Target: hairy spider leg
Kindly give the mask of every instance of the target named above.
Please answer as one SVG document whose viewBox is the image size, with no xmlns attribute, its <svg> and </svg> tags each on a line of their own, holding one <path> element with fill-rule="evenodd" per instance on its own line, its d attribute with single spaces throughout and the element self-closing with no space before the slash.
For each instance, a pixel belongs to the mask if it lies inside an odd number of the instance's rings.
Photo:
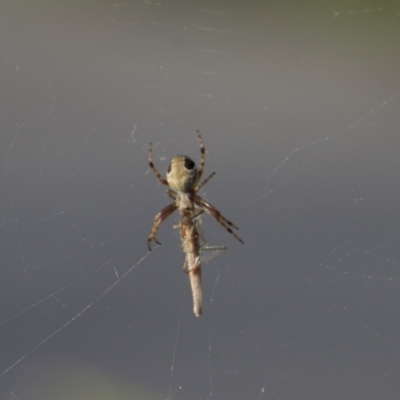
<svg viewBox="0 0 400 400">
<path fill-rule="evenodd" d="M 207 178 L 202 181 L 204 182 L 202 182 L 195 187 L 194 191 L 197 192 L 206 184 L 207 184 L 212 177 L 217 173 L 215 172 L 214 172 L 210 174 Z"/>
<path fill-rule="evenodd" d="M 231 229 L 235 229 L 239 230 L 239 228 L 230 221 L 223 216 L 216 208 L 206 201 L 200 197 L 201 196 L 196 195 L 194 200 L 196 205 L 202 209 L 208 214 L 213 217 L 231 234 L 239 241 L 242 243 L 244 243 L 242 239 Z"/>
<path fill-rule="evenodd" d="M 162 222 L 164 222 L 178 207 L 175 201 L 161 210 L 155 217 L 153 225 L 149 236 L 147 242 L 149 250 L 151 251 L 151 243 L 153 240 L 158 244 L 162 244 L 156 239 L 156 235 Z"/>
<path fill-rule="evenodd" d="M 198 138 L 200 146 L 200 153 L 201 157 L 200 162 L 197 173 L 197 182 L 199 182 L 203 173 L 205 164 L 205 148 L 203 140 L 199 130 L 197 130 Z"/>
<path fill-rule="evenodd" d="M 152 144 L 151 142 L 149 146 L 148 157 L 149 165 L 152 170 L 156 176 L 159 181 L 163 184 L 167 186 L 169 186 L 167 180 L 164 178 L 162 176 L 159 172 L 155 166 L 153 162 L 152 155 Z"/>
</svg>

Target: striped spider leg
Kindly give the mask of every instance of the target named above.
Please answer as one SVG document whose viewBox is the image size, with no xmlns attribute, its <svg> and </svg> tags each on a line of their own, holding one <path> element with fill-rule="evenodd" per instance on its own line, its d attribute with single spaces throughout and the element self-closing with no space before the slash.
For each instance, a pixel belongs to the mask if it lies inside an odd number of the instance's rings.
<svg viewBox="0 0 400 400">
<path fill-rule="evenodd" d="M 205 212 L 216 219 L 223 227 L 239 241 L 244 244 L 243 240 L 232 230 L 234 229 L 238 230 L 239 228 L 237 226 L 227 219 L 212 205 L 196 194 L 194 200 L 195 204 Z"/>
<path fill-rule="evenodd" d="M 186 255 L 186 263 L 192 289 L 195 315 L 200 317 L 202 309 L 201 278 L 201 268 L 200 255 L 203 244 L 200 230 L 198 217 L 205 212 L 213 217 L 230 233 L 243 244 L 242 240 L 232 229 L 240 229 L 227 219 L 212 205 L 200 197 L 197 193 L 215 174 L 214 172 L 200 183 L 205 164 L 205 147 L 200 132 L 197 130 L 200 147 L 200 163 L 197 169 L 193 160 L 186 156 L 182 155 L 178 155 L 172 159 L 168 168 L 166 180 L 162 176 L 154 165 L 152 157 L 152 148 L 151 143 L 149 148 L 148 159 L 150 167 L 160 182 L 170 188 L 167 191 L 168 195 L 174 200 L 156 215 L 150 234 L 147 241 L 149 250 L 151 250 L 151 244 L 153 240 L 160 245 L 160 243 L 155 237 L 162 222 L 166 220 L 174 211 L 178 209 L 181 216 L 181 220 L 178 226 L 180 229 L 182 248 Z M 225 246 L 220 246 L 220 250 L 225 250 Z"/>
<path fill-rule="evenodd" d="M 156 235 L 161 224 L 164 221 L 178 208 L 177 204 L 174 197 L 174 201 L 165 207 L 155 216 L 152 228 L 149 236 L 147 240 L 147 245 L 149 250 L 151 251 L 151 244 L 153 240 L 160 245 L 161 243 L 157 240 Z M 152 144 L 150 143 L 148 154 L 149 165 L 159 181 L 164 185 L 169 186 L 168 181 L 164 179 L 155 166 L 153 162 L 152 155 Z"/>
<path fill-rule="evenodd" d="M 173 202 L 168 205 L 161 210 L 156 216 L 154 220 L 153 226 L 151 230 L 150 234 L 147 240 L 148 249 L 151 251 L 151 244 L 153 240 L 158 244 L 160 245 L 161 244 L 156 237 L 159 227 L 163 221 L 164 221 L 177 209 L 177 205 L 176 202 Z"/>
</svg>

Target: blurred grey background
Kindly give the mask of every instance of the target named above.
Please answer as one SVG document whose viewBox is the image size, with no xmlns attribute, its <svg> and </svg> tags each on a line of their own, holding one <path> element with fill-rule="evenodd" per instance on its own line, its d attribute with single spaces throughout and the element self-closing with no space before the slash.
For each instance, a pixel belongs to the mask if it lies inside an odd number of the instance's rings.
<svg viewBox="0 0 400 400">
<path fill-rule="evenodd" d="M 400 394 L 400 241 L 399 127 L 400 105 L 400 7 L 397 1 L 252 1 L 244 2 L 159 0 L 155 1 L 68 0 L 51 1 L 3 0 L 0 5 L 0 251 L 0 399 L 324 399 L 398 399 Z M 171 201 L 147 165 L 148 142 L 153 142 L 155 164 L 164 173 L 172 156 L 183 153 L 200 160 L 196 129 L 202 132 L 207 152 L 206 173 L 218 172 L 201 194 L 240 227 L 243 246 L 210 218 L 204 217 L 204 234 L 212 245 L 227 245 L 229 250 L 204 266 L 204 316 L 193 317 L 190 291 L 176 230 L 177 214 L 164 223 L 158 236 L 163 245 L 148 253 L 146 242 L 155 214 Z"/>
</svg>

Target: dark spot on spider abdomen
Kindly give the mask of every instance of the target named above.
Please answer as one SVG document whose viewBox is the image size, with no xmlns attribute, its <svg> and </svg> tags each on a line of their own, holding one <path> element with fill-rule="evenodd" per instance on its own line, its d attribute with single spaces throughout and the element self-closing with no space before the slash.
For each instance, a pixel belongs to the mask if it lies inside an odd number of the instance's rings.
<svg viewBox="0 0 400 400">
<path fill-rule="evenodd" d="M 185 165 L 185 168 L 189 170 L 193 170 L 195 168 L 195 164 L 193 160 L 192 160 L 188 157 L 186 157 L 184 161 Z"/>
</svg>

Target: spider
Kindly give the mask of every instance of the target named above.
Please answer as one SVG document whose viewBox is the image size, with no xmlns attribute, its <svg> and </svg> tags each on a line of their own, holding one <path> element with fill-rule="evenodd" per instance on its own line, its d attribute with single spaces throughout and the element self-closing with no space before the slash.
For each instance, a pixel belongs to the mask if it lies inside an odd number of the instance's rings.
<svg viewBox="0 0 400 400">
<path fill-rule="evenodd" d="M 147 242 L 150 251 L 153 239 L 157 244 L 162 244 L 157 240 L 156 235 L 160 226 L 177 208 L 183 218 L 195 218 L 200 214 L 204 212 L 212 216 L 231 234 L 239 241 L 244 244 L 243 240 L 232 230 L 234 229 L 238 230 L 239 228 L 223 216 L 216 208 L 201 197 L 196 193 L 215 175 L 215 171 L 200 183 L 205 164 L 205 149 L 203 140 L 199 131 L 197 130 L 201 156 L 200 166 L 197 169 L 193 160 L 186 156 L 182 155 L 178 155 L 171 160 L 167 173 L 167 179 L 163 178 L 154 165 L 152 157 L 152 144 L 150 143 L 148 155 L 148 159 L 150 167 L 160 182 L 170 188 L 166 191 L 174 201 L 161 210 L 155 217 L 153 225 L 149 236 Z"/>
</svg>

